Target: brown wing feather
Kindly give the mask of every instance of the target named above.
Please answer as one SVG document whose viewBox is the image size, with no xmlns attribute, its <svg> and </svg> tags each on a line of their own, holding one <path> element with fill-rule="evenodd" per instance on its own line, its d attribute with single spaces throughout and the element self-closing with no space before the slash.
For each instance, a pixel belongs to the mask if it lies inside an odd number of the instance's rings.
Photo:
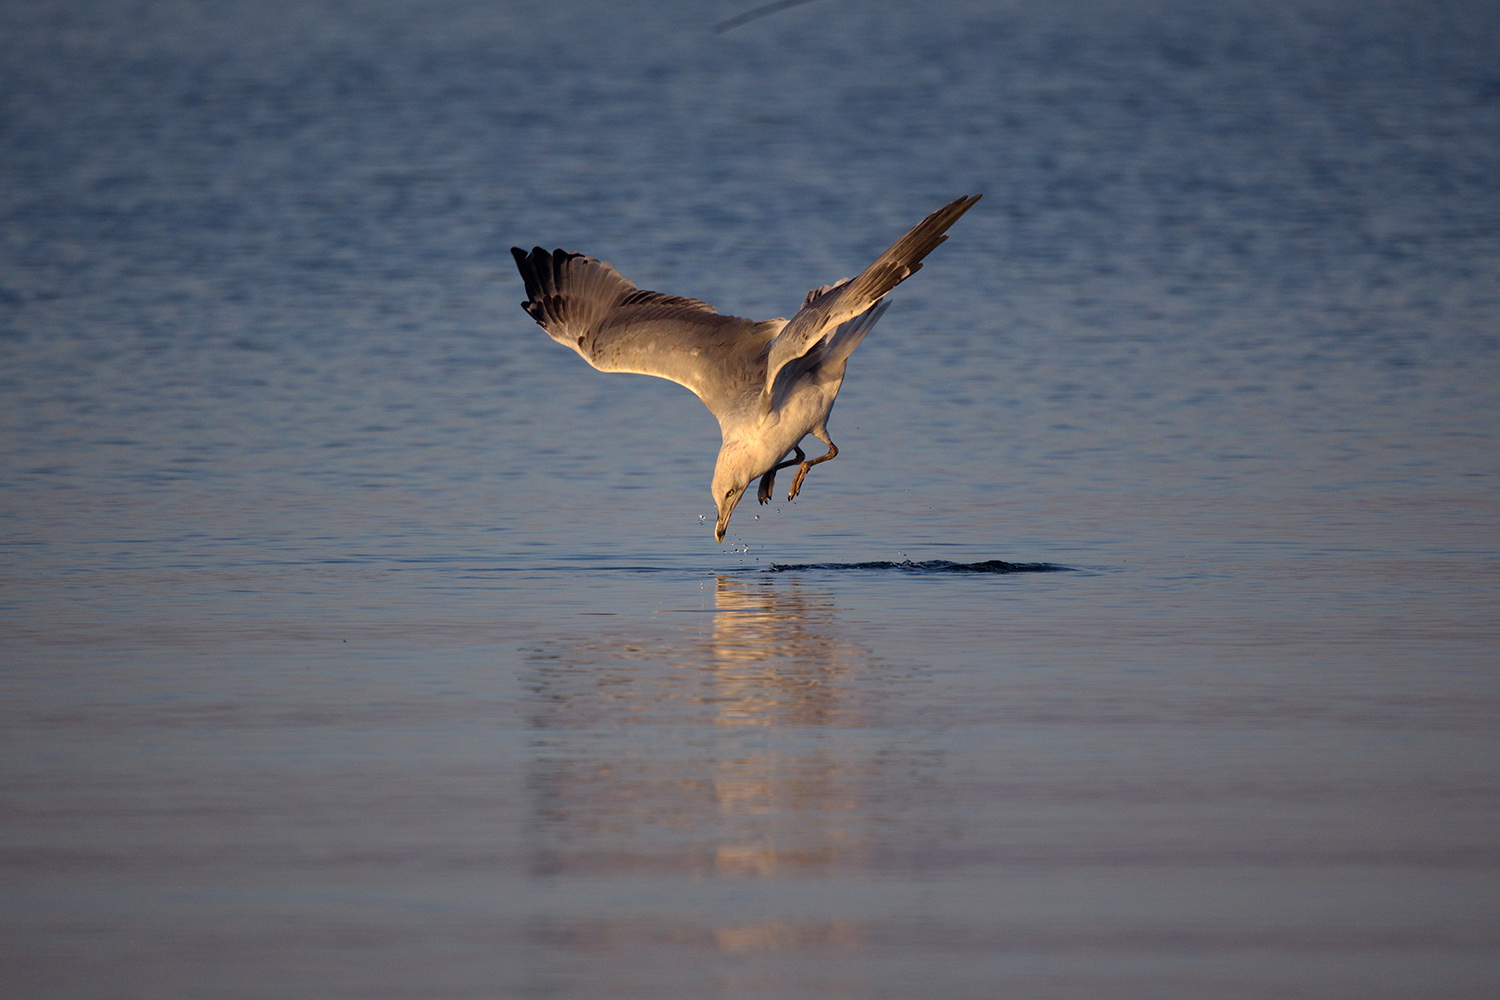
<svg viewBox="0 0 1500 1000">
<path fill-rule="evenodd" d="M 517 248 L 511 249 L 529 296 L 521 306 L 552 338 L 576 351 L 592 366 L 601 371 L 647 374 L 675 381 L 696 393 L 716 414 L 727 406 L 739 405 L 744 395 L 757 393 L 764 378 L 764 347 L 781 327 L 781 322 L 764 323 L 719 314 L 711 305 L 695 299 L 639 289 L 609 263 L 579 254 L 535 248 L 529 255 Z"/>
<path fill-rule="evenodd" d="M 804 306 L 790 321 L 772 346 L 767 368 L 764 399 L 769 406 L 777 372 L 790 361 L 804 354 L 840 325 L 862 314 L 900 283 L 922 267 L 922 260 L 947 238 L 946 232 L 981 196 L 959 198 L 931 214 L 888 249 L 857 277 L 810 292 Z"/>
</svg>

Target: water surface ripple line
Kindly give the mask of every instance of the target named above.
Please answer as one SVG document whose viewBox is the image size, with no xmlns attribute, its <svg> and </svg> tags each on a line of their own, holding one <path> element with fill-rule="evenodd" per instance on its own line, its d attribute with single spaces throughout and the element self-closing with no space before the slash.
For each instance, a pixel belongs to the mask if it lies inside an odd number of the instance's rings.
<svg viewBox="0 0 1500 1000">
<path fill-rule="evenodd" d="M 774 573 L 808 571 L 894 571 L 913 574 L 1005 574 L 1073 571 L 1071 567 L 1042 562 L 1016 563 L 994 560 L 966 563 L 938 560 L 915 561 L 904 560 L 899 562 L 889 561 L 877 561 L 850 563 L 774 564 L 764 571 Z"/>
</svg>

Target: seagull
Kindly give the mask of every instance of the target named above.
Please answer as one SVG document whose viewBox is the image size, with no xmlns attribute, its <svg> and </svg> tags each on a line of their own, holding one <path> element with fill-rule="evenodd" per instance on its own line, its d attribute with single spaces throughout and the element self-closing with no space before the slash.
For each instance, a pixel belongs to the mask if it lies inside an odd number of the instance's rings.
<svg viewBox="0 0 1500 1000">
<path fill-rule="evenodd" d="M 810 469 L 840 454 L 825 425 L 845 375 L 847 359 L 887 309 L 884 296 L 923 266 L 921 261 L 947 238 L 946 231 L 982 196 L 974 195 L 955 200 L 924 219 L 857 276 L 810 290 L 793 318 L 758 321 L 719 314 L 713 306 L 699 300 L 640 289 L 609 263 L 571 251 L 511 248 L 528 296 L 522 307 L 554 341 L 572 349 L 599 371 L 646 374 L 669 379 L 693 391 L 719 421 L 723 439 L 710 486 L 718 511 L 714 537 L 722 543 L 731 516 L 750 484 L 758 479 L 757 498 L 762 505 L 771 501 L 776 471 L 798 465 L 787 499 L 796 498 Z M 825 454 L 809 460 L 800 445 L 809 433 L 828 447 Z"/>
</svg>

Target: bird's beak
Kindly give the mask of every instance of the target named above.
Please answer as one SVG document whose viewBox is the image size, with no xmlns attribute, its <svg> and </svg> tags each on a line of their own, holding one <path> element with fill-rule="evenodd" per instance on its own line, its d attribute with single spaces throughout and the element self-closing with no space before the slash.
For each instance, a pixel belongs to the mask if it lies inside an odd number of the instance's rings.
<svg viewBox="0 0 1500 1000">
<path fill-rule="evenodd" d="M 715 529 L 715 540 L 721 543 L 727 531 L 727 527 L 732 514 L 743 494 L 742 491 L 725 500 L 727 501 L 720 507 Z"/>
</svg>

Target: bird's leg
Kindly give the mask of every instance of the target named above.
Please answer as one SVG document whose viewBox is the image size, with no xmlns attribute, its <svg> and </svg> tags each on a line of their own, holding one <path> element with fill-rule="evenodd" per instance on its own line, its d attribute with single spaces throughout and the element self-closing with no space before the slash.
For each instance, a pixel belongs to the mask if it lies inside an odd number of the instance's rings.
<svg viewBox="0 0 1500 1000">
<path fill-rule="evenodd" d="M 763 505 L 769 503 L 774 487 L 774 478 L 775 472 L 783 468 L 798 464 L 805 460 L 805 454 L 799 446 L 794 446 L 795 458 L 789 460 L 776 465 L 765 473 L 761 479 L 759 484 L 757 496 L 759 503 Z"/>
<path fill-rule="evenodd" d="M 804 478 L 813 466 L 832 459 L 838 455 L 838 448 L 824 433 L 815 435 L 827 445 L 829 450 L 826 454 L 810 461 L 803 461 L 795 477 L 789 492 L 788 499 L 794 499 L 798 494 Z"/>
</svg>

